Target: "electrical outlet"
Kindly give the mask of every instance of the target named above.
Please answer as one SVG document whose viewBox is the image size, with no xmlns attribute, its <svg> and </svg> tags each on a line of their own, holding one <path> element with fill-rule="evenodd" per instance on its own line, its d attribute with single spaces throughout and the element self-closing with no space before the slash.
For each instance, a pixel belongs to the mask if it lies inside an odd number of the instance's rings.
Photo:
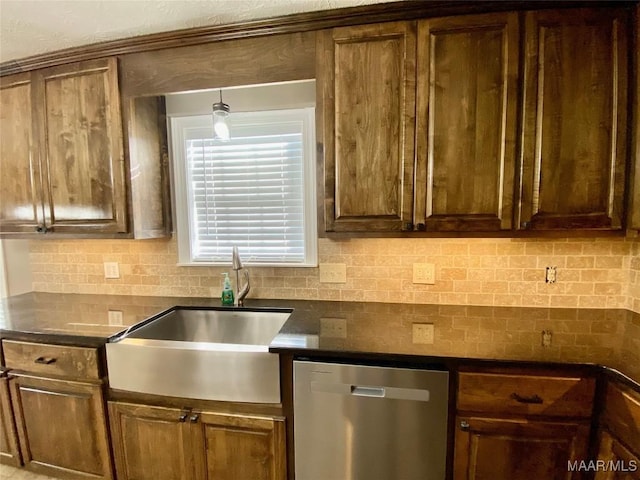
<svg viewBox="0 0 640 480">
<path fill-rule="evenodd" d="M 552 341 L 552 331 L 550 330 L 543 330 L 542 333 L 542 346 L 545 347 L 551 347 Z"/>
<path fill-rule="evenodd" d="M 338 318 L 322 317 L 324 318 L 320 318 L 320 334 L 322 337 L 341 338 L 347 338 L 347 328 L 346 319 Z"/>
<path fill-rule="evenodd" d="M 319 279 L 320 283 L 346 283 L 346 264 L 340 263 L 320 263 L 319 266 Z"/>
<path fill-rule="evenodd" d="M 108 324 L 112 326 L 122 326 L 123 324 L 123 312 L 121 311 L 113 310 L 109 310 L 108 313 Z"/>
<path fill-rule="evenodd" d="M 119 268 L 119 264 L 116 262 L 104 262 L 104 275 L 106 279 L 116 279 L 120 278 Z"/>
<path fill-rule="evenodd" d="M 413 343 L 418 344 L 434 344 L 434 324 L 430 323 L 413 323 L 412 326 L 413 339 Z"/>
<path fill-rule="evenodd" d="M 435 284 L 435 268 L 434 264 L 426 263 L 413 263 L 413 283 L 420 284 Z"/>
<path fill-rule="evenodd" d="M 557 277 L 557 267 L 555 266 L 548 266 L 550 267 L 546 267 L 545 276 L 545 282 L 548 283 L 556 283 Z"/>
</svg>

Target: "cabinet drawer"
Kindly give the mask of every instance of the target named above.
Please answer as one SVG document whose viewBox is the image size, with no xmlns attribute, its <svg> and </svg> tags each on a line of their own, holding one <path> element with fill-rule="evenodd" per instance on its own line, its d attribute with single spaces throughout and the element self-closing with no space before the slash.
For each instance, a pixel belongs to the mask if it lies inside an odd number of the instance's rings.
<svg viewBox="0 0 640 480">
<path fill-rule="evenodd" d="M 4 340 L 2 342 L 6 369 L 17 370 L 34 373 L 79 378 L 100 379 L 99 368 L 96 349 L 92 348 L 75 347 Z"/>
<path fill-rule="evenodd" d="M 607 388 L 606 402 L 603 417 L 605 423 L 615 436 L 623 440 L 633 451 L 634 455 L 640 455 L 640 394 L 626 389 L 620 388 L 614 385 L 610 384 Z"/>
<path fill-rule="evenodd" d="M 465 411 L 485 412 L 501 414 L 582 417 L 589 417 L 592 413 L 595 385 L 595 380 L 590 378 L 547 377 L 541 376 L 474 373 L 460 373 L 457 406 L 458 410 Z"/>
</svg>

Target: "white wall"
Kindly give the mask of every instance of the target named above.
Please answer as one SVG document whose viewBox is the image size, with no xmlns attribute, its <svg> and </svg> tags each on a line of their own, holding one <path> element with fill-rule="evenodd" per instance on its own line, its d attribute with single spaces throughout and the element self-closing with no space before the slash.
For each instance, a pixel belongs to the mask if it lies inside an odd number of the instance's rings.
<svg viewBox="0 0 640 480">
<path fill-rule="evenodd" d="M 17 295 L 32 291 L 32 278 L 29 255 L 29 240 L 0 240 L 0 294 L 3 298 L 9 296 Z"/>
</svg>

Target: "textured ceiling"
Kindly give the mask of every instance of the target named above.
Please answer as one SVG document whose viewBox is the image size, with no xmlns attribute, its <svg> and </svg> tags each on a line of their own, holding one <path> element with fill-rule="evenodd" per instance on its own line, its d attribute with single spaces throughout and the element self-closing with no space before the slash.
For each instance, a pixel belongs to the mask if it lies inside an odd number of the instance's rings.
<svg viewBox="0 0 640 480">
<path fill-rule="evenodd" d="M 295 13 L 387 2 L 393 0 L 0 0 L 0 61 L 13 60 L 57 50 L 99 42 L 185 28 L 231 23 Z"/>
</svg>

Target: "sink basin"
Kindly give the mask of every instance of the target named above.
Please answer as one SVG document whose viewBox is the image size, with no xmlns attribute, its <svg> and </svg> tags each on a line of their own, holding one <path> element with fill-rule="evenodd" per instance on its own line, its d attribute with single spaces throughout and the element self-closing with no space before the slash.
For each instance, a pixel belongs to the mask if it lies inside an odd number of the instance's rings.
<svg viewBox="0 0 640 480">
<path fill-rule="evenodd" d="M 135 326 L 110 340 L 106 347 L 110 388 L 118 390 L 195 399 L 262 403 L 280 403 L 279 355 L 268 353 L 268 346 L 289 317 L 291 310 L 277 309 L 187 308 L 175 307 Z"/>
</svg>

